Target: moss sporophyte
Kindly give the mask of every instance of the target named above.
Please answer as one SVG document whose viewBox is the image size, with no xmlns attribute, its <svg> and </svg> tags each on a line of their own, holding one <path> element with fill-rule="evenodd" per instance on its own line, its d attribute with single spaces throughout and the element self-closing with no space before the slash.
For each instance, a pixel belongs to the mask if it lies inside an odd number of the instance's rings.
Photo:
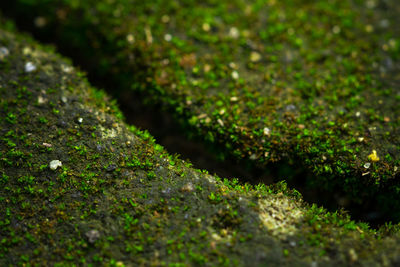
<svg viewBox="0 0 400 267">
<path fill-rule="evenodd" d="M 293 265 L 396 265 L 400 247 L 397 226 L 387 225 L 380 230 L 372 230 L 366 224 L 354 222 L 343 212 L 331 213 L 320 207 L 304 203 L 297 191 L 288 189 L 284 181 L 272 186 L 243 184 L 236 179 L 231 181 L 191 168 L 189 164 L 167 153 L 148 132 L 124 124 L 118 109 L 103 92 L 90 86 L 82 74 L 75 70 L 67 60 L 57 55 L 48 47 L 39 45 L 28 37 L 1 29 L 5 24 L 0 25 L 0 47 L 6 47 L 8 52 L 0 61 L 0 195 L 0 266 L 63 265 L 94 265 L 117 266 L 146 265 L 197 265 L 216 266 L 249 265 Z M 34 62 L 36 69 L 27 73 L 24 69 L 25 62 Z M 18 88 L 25 88 L 23 96 Z"/>
</svg>

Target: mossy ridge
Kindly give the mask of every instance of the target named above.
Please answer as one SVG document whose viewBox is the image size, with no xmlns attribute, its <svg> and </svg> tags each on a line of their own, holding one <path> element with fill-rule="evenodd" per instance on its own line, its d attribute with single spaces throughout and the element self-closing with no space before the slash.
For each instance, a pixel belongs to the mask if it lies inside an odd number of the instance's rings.
<svg viewBox="0 0 400 267">
<path fill-rule="evenodd" d="M 341 186 L 354 197 L 377 194 L 384 187 L 396 199 L 398 188 L 397 179 L 400 163 L 398 91 L 396 72 L 400 41 L 397 35 L 378 23 L 384 14 L 378 1 L 328 1 L 287 0 L 283 1 L 204 1 L 200 4 L 193 1 L 86 1 L 82 2 L 70 1 L 51 2 L 43 0 L 34 2 L 14 1 L 14 12 L 42 27 L 39 31 L 48 33 L 69 49 L 78 49 L 91 66 L 90 71 L 99 75 L 112 75 L 121 88 L 133 87 L 175 110 L 178 117 L 184 117 L 191 129 L 211 142 L 220 142 L 230 152 L 240 158 L 249 158 L 261 164 L 282 159 L 294 154 L 305 162 L 321 179 L 316 182 L 327 187 Z M 383 60 L 390 60 L 391 66 L 384 67 Z M 372 160 L 370 156 L 375 149 L 377 157 Z M 387 20 L 395 26 L 394 16 Z"/>
<path fill-rule="evenodd" d="M 303 203 L 298 193 L 287 189 L 284 183 L 269 187 L 263 185 L 253 186 L 215 177 L 191 168 L 190 164 L 170 155 L 146 132 L 124 125 L 117 107 L 100 91 L 89 86 L 82 73 L 75 70 L 68 61 L 54 54 L 51 48 L 40 46 L 27 37 L 0 30 L 0 46 L 3 52 L 0 64 L 0 171 L 0 265 L 76 265 L 80 264 L 113 266 L 148 265 L 246 265 L 251 258 L 251 265 L 308 265 L 313 262 L 335 266 L 358 263 L 365 264 L 396 264 L 400 246 L 396 227 L 389 227 L 379 232 L 369 229 L 367 225 L 354 222 L 341 213 L 328 213 L 321 208 Z M 62 166 L 50 169 L 52 160 L 61 160 Z"/>
</svg>

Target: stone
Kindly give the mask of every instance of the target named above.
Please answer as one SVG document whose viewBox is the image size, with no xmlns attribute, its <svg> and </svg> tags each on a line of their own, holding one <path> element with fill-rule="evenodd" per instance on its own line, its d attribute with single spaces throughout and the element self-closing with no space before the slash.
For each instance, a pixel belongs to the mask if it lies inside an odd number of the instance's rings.
<svg viewBox="0 0 400 267">
<path fill-rule="evenodd" d="M 89 243 L 93 243 L 92 244 L 96 242 L 100 237 L 100 232 L 98 230 L 94 229 L 92 229 L 85 233 L 85 235 L 88 239 Z"/>
<path fill-rule="evenodd" d="M 49 168 L 52 170 L 56 170 L 57 168 L 62 166 L 62 162 L 59 160 L 52 160 L 49 164 Z"/>
<path fill-rule="evenodd" d="M 25 65 L 25 72 L 32 72 L 36 70 L 36 66 L 31 62 L 27 62 Z"/>
<path fill-rule="evenodd" d="M 261 184 L 257 186 L 221 178 L 193 168 L 188 164 L 159 147 L 151 136 L 124 122 L 116 105 L 94 87 L 90 86 L 83 74 L 73 70 L 67 73 L 58 68 L 63 64 L 69 65 L 68 61 L 25 36 L 5 31 L 0 23 L 0 43 L 6 43 L 14 56 L 8 58 L 8 64 L 0 64 L 0 119 L 0 128 L 3 133 L 0 143 L 0 230 L 2 234 L 0 245 L 0 265 L 89 265 L 181 265 L 188 266 L 247 265 L 306 266 L 397 265 L 400 252 L 400 236 L 397 227 L 387 225 L 379 230 L 371 229 L 366 223 L 358 223 L 342 212 L 329 212 L 321 207 L 305 203 L 297 191 L 288 189 L 284 182 L 269 186 Z M 28 79 L 20 64 L 29 60 L 36 63 L 39 79 Z M 50 161 L 62 162 L 54 159 L 69 159 L 61 172 L 50 172 L 45 168 Z M 60 113 L 64 121 L 73 122 L 80 113 L 86 124 L 81 126 L 71 122 L 59 127 Z M 36 99 L 45 91 L 49 102 L 38 105 Z M 113 164 L 122 170 L 110 174 L 104 167 Z M 63 95 L 75 100 L 65 105 L 60 100 Z M 114 134 L 102 134 L 114 124 Z M 53 144 L 52 150 L 41 145 L 45 142 Z M 30 47 L 30 53 L 24 54 L 23 47 Z M 130 140 L 135 140 L 130 147 L 123 145 Z M 58 10 L 60 18 L 68 10 Z M 185 186 L 193 192 L 181 191 Z M 127 172 L 133 175 L 122 175 Z"/>
</svg>

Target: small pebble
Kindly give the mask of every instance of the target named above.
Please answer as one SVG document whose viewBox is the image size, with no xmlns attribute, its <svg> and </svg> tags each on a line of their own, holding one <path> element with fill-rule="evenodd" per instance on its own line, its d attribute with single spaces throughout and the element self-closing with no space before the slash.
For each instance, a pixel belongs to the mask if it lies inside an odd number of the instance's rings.
<svg viewBox="0 0 400 267">
<path fill-rule="evenodd" d="M 42 145 L 49 148 L 52 147 L 52 144 L 46 143 L 42 143 Z"/>
<path fill-rule="evenodd" d="M 337 25 L 336 25 L 332 28 L 332 32 L 335 34 L 339 34 L 341 30 L 341 28 Z"/>
<path fill-rule="evenodd" d="M 38 104 L 42 105 L 43 104 L 47 102 L 47 100 L 43 97 L 39 95 L 38 98 Z"/>
<path fill-rule="evenodd" d="M 237 64 L 234 62 L 230 62 L 229 65 L 229 67 L 233 69 L 237 69 Z"/>
<path fill-rule="evenodd" d="M 5 47 L 0 47 L 0 60 L 1 60 L 8 56 L 9 54 L 9 50 Z"/>
<path fill-rule="evenodd" d="M 296 106 L 292 104 L 288 104 L 290 105 L 287 105 L 285 109 L 287 110 L 285 111 L 295 111 L 296 110 Z"/>
<path fill-rule="evenodd" d="M 239 75 L 237 71 L 233 71 L 231 75 L 234 80 L 235 80 L 239 79 Z"/>
<path fill-rule="evenodd" d="M 164 36 L 164 40 L 168 42 L 170 42 L 172 39 L 172 35 L 170 34 L 165 34 Z"/>
<path fill-rule="evenodd" d="M 66 73 L 69 73 L 74 69 L 70 66 L 62 64 L 61 66 L 61 70 Z"/>
<path fill-rule="evenodd" d="M 208 73 L 211 69 L 211 65 L 207 64 L 205 64 L 203 69 L 205 73 Z"/>
<path fill-rule="evenodd" d="M 57 168 L 62 166 L 62 162 L 58 160 L 52 160 L 49 165 L 49 166 L 51 170 L 56 170 Z"/>
<path fill-rule="evenodd" d="M 239 30 L 235 27 L 231 27 L 229 31 L 229 36 L 235 39 L 239 38 L 240 34 Z"/>
<path fill-rule="evenodd" d="M 257 62 L 261 60 L 261 54 L 257 52 L 254 51 L 250 53 L 250 61 L 253 62 Z"/>
<path fill-rule="evenodd" d="M 250 60 L 253 62 L 257 62 L 261 60 L 261 54 L 257 52 L 253 51 L 254 52 L 251 52 L 250 56 Z"/>
<path fill-rule="evenodd" d="M 252 154 L 249 158 L 251 159 L 249 160 L 256 160 L 257 159 L 257 155 L 256 154 Z"/>
<path fill-rule="evenodd" d="M 128 34 L 126 37 L 127 42 L 131 44 L 133 44 L 135 41 L 135 36 L 134 38 L 133 34 Z"/>
<path fill-rule="evenodd" d="M 88 239 L 89 243 L 93 243 L 100 238 L 100 234 L 98 230 L 97 230 L 94 229 L 89 231 L 85 234 Z"/>
<path fill-rule="evenodd" d="M 211 27 L 208 23 L 204 23 L 202 26 L 202 29 L 206 32 L 210 31 Z"/>
<path fill-rule="evenodd" d="M 36 66 L 31 62 L 27 62 L 25 65 L 25 72 L 29 72 L 28 73 L 36 70 Z"/>
</svg>

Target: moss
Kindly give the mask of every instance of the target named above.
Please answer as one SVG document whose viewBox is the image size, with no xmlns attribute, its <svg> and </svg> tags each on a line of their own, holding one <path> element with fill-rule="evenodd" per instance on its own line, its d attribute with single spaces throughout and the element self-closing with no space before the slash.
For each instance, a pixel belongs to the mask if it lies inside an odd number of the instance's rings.
<svg viewBox="0 0 400 267">
<path fill-rule="evenodd" d="M 144 94 L 148 100 L 166 105 L 190 130 L 208 142 L 221 144 L 225 151 L 239 158 L 245 158 L 262 165 L 284 159 L 299 159 L 316 174 L 314 183 L 332 190 L 339 188 L 358 201 L 388 192 L 389 197 L 380 204 L 392 210 L 392 202 L 399 203 L 396 191 L 400 158 L 399 121 L 397 73 L 400 44 L 399 33 L 394 25 L 398 24 L 396 0 L 378 4 L 374 1 L 321 1 L 313 2 L 302 0 L 268 1 L 203 1 L 200 5 L 192 1 L 157 1 L 147 2 L 131 0 L 105 1 L 41 1 L 16 1 L 4 7 L 7 13 L 22 19 L 26 27 L 33 29 L 41 36 L 56 42 L 76 59 L 80 59 L 90 72 L 97 77 L 111 77 L 112 88 L 131 88 Z M 379 161 L 370 158 L 371 150 L 381 156 Z M 390 159 L 383 156 L 390 153 Z"/>
<path fill-rule="evenodd" d="M 6 46 L 10 53 L 7 58 L 8 72 L 1 71 L 6 65 L 0 62 L 0 126 L 2 137 L 0 144 L 0 266 L 57 265 L 95 265 L 118 266 L 145 265 L 228 265 L 247 265 L 251 259 L 252 265 L 297 265 L 324 264 L 335 266 L 348 264 L 396 265 L 400 239 L 396 226 L 389 225 L 380 231 L 370 230 L 366 224 L 356 223 L 342 212 L 330 213 L 321 208 L 303 203 L 298 192 L 287 188 L 284 182 L 273 186 L 241 184 L 236 180 L 228 181 L 191 168 L 189 164 L 169 154 L 145 131 L 124 124 L 117 107 L 105 94 L 89 85 L 82 74 L 78 72 L 64 59 L 25 36 L 0 29 L 0 46 Z M 35 62 L 36 72 L 25 73 L 23 66 L 28 61 Z M 52 160 L 59 160 L 63 165 L 50 169 Z M 6 119 L 9 112 L 16 115 L 12 124 Z M 25 88 L 21 97 L 19 88 Z M 117 133 L 109 135 L 112 128 Z M 46 118 L 45 125 L 39 118 Z"/>
</svg>

